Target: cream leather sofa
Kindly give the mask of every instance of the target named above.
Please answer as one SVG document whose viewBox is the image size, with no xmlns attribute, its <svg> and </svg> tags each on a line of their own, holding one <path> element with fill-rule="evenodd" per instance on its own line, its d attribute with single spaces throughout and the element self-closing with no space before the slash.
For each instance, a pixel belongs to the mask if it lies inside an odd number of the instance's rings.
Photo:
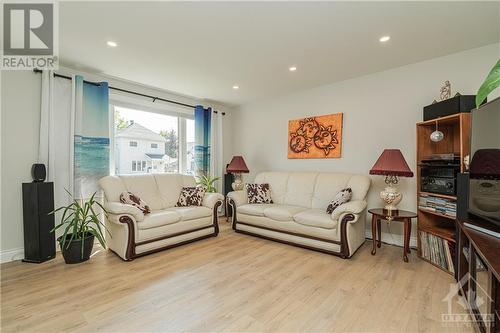
<svg viewBox="0 0 500 333">
<path fill-rule="evenodd" d="M 370 180 L 368 176 L 338 173 L 296 172 L 263 172 L 256 176 L 254 183 L 269 183 L 273 204 L 248 204 L 246 190 L 228 193 L 228 198 L 232 213 L 232 226 L 235 231 L 306 248 L 337 255 L 349 259 L 365 240 L 365 222 L 366 196 L 370 186 Z M 326 208 L 338 191 L 349 186 L 353 191 L 351 201 L 340 206 L 330 215 L 326 213 Z"/>
<path fill-rule="evenodd" d="M 104 207 L 108 213 L 106 225 L 111 235 L 107 240 L 108 247 L 124 260 L 131 260 L 137 257 L 212 236 L 218 236 L 218 220 L 217 209 L 222 203 L 224 198 L 221 194 L 213 193 L 204 194 L 203 206 L 175 207 L 181 191 L 182 187 L 195 186 L 195 177 L 178 174 L 144 174 L 140 175 L 106 176 L 98 182 L 105 193 L 105 202 Z M 120 194 L 125 191 L 130 191 L 145 201 L 151 209 L 151 213 L 144 215 L 141 210 L 131 205 L 123 204 L 119 201 Z"/>
</svg>

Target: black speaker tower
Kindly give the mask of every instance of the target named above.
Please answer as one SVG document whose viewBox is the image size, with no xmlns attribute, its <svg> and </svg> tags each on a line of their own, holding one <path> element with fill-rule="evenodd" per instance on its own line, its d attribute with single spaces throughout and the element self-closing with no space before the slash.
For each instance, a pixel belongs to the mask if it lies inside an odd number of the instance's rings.
<svg viewBox="0 0 500 333">
<path fill-rule="evenodd" d="M 40 263 L 51 259 L 55 257 L 56 252 L 55 233 L 50 231 L 55 227 L 54 214 L 48 214 L 54 210 L 54 190 L 53 183 L 40 181 L 41 177 L 37 177 L 33 183 L 22 183 L 23 203 L 23 209 L 24 243 L 25 262 Z"/>
</svg>

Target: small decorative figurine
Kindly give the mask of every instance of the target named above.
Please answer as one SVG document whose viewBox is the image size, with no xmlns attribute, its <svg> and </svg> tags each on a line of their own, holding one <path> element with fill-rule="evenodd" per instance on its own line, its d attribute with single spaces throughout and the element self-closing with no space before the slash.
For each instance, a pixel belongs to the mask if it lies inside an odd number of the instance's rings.
<svg viewBox="0 0 500 333">
<path fill-rule="evenodd" d="M 440 97 L 441 101 L 448 99 L 451 97 L 451 85 L 449 81 L 447 80 L 446 80 L 440 90 Z"/>
</svg>

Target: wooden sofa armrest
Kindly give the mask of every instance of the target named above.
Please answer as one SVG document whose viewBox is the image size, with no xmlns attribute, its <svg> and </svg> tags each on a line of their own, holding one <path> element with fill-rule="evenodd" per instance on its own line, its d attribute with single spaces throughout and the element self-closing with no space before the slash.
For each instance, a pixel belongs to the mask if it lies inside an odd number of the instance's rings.
<svg viewBox="0 0 500 333">
<path fill-rule="evenodd" d="M 120 256 L 123 260 L 132 260 L 135 256 L 135 234 L 137 227 L 137 222 L 133 216 L 129 214 L 109 214 L 107 219 L 109 232 L 112 235 L 110 240 L 114 245 L 109 247 Z"/>
</svg>

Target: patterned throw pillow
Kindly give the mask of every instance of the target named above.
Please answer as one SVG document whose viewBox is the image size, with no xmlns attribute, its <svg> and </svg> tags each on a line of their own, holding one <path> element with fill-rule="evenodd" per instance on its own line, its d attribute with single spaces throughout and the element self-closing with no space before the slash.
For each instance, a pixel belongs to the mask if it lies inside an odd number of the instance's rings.
<svg viewBox="0 0 500 333">
<path fill-rule="evenodd" d="M 264 183 L 262 184 L 246 184 L 247 196 L 249 204 L 273 204 L 271 197 L 270 187 L 268 183 Z"/>
<path fill-rule="evenodd" d="M 326 211 L 329 215 L 330 214 L 339 206 L 344 203 L 349 202 L 352 196 L 352 189 L 350 188 L 345 188 L 338 192 L 328 206 Z"/>
<path fill-rule="evenodd" d="M 177 207 L 196 206 L 201 206 L 202 204 L 205 193 L 205 189 L 201 187 L 183 187 L 177 203 L 176 205 Z"/>
<path fill-rule="evenodd" d="M 150 209 L 148 205 L 139 197 L 130 192 L 122 192 L 120 195 L 120 202 L 122 203 L 131 205 L 136 207 L 141 210 L 144 214 L 148 214 L 150 213 Z"/>
</svg>

